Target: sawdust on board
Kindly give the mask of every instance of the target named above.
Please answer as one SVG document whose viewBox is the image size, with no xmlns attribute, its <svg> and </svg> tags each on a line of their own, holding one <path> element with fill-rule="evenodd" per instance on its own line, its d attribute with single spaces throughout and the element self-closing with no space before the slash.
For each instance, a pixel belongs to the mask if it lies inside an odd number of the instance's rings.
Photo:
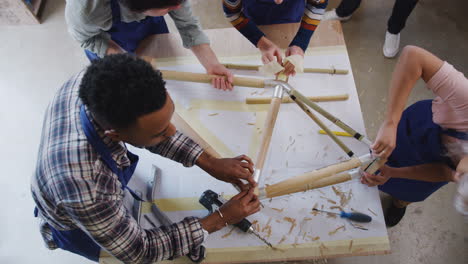
<svg viewBox="0 0 468 264">
<path fill-rule="evenodd" d="M 297 224 L 296 221 L 296 219 L 289 217 L 284 217 L 283 219 L 286 221 L 291 223 L 291 226 L 289 230 L 288 234 L 291 234 L 292 231 Z"/>
<path fill-rule="evenodd" d="M 367 209 L 375 216 L 377 216 L 377 214 L 369 208 Z"/>
<path fill-rule="evenodd" d="M 281 244 L 282 243 L 286 240 L 286 237 L 285 234 L 277 244 Z"/>
<path fill-rule="evenodd" d="M 328 233 L 330 237 L 331 236 L 335 234 L 340 230 L 342 229 L 345 230 L 345 226 L 343 225 L 336 228 L 336 229 L 331 231 Z"/>
<path fill-rule="evenodd" d="M 327 213 L 327 217 L 329 218 L 336 219 L 337 218 L 336 214 L 331 213 Z"/>
<path fill-rule="evenodd" d="M 342 207 L 346 207 L 350 201 L 353 196 L 352 189 L 349 190 L 348 193 L 343 192 L 339 187 L 333 186 L 332 187 L 332 188 L 334 192 L 340 199 L 340 204 Z"/>
<path fill-rule="evenodd" d="M 211 114 L 207 115 L 209 116 L 215 116 L 220 114 L 218 113 L 213 113 Z"/>
<path fill-rule="evenodd" d="M 329 203 L 336 204 L 336 202 L 335 201 L 323 196 L 320 196 L 320 198 L 322 198 L 328 201 Z"/>
<path fill-rule="evenodd" d="M 340 211 L 344 211 L 344 209 L 340 206 L 331 206 L 330 209 L 339 209 Z"/>
<path fill-rule="evenodd" d="M 320 239 L 320 237 L 319 236 L 315 236 L 315 237 L 307 235 L 308 238 L 312 240 L 310 241 L 316 241 Z"/>
<path fill-rule="evenodd" d="M 247 123 L 247 125 L 251 125 L 252 126 L 256 124 L 254 123 Z"/>
<path fill-rule="evenodd" d="M 280 213 L 283 212 L 284 208 L 278 209 L 280 208 L 274 208 L 272 207 L 271 209 L 276 211 Z"/>
</svg>

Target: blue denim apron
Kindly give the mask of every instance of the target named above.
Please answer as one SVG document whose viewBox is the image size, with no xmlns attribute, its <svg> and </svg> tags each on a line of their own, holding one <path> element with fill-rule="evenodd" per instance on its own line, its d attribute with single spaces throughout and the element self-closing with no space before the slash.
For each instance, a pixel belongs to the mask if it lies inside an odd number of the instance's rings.
<svg viewBox="0 0 468 264">
<path fill-rule="evenodd" d="M 306 8 L 305 0 L 286 0 L 280 5 L 275 4 L 273 0 L 242 0 L 243 14 L 257 25 L 269 25 L 273 24 L 294 23 L 300 22 L 304 14 L 305 6 Z"/>
<path fill-rule="evenodd" d="M 131 162 L 130 166 L 123 169 L 119 169 L 116 163 L 112 158 L 111 153 L 97 133 L 89 120 L 85 110 L 84 105 L 82 105 L 80 111 L 80 118 L 83 130 L 86 136 L 88 141 L 97 152 L 106 165 L 117 175 L 122 189 L 127 189 L 136 200 L 143 200 L 132 190 L 127 186 L 136 168 L 139 159 L 138 156 L 132 153 L 127 150 L 127 156 Z M 58 247 L 97 262 L 99 259 L 100 251 L 101 247 L 92 240 L 89 235 L 80 229 L 66 230 L 67 231 L 57 230 L 50 226 L 53 238 Z M 35 210 L 35 214 L 37 217 L 37 207 Z"/>
<path fill-rule="evenodd" d="M 391 167 L 405 167 L 431 163 L 443 163 L 455 170 L 455 168 L 450 159 L 446 154 L 446 151 L 441 141 L 441 134 L 446 134 L 464 140 L 468 139 L 468 134 L 451 130 L 444 130 L 437 124 L 433 123 L 432 106 L 432 100 L 424 100 L 415 103 L 406 109 L 403 113 L 397 129 L 396 146 L 388 160 L 387 165 Z M 416 202 L 425 200 L 428 196 L 449 182 L 428 182 L 416 180 L 395 178 L 391 178 L 385 184 L 378 186 L 380 190 L 398 199 L 409 202 Z"/>
<path fill-rule="evenodd" d="M 169 31 L 163 16 L 155 17 L 147 17 L 140 21 L 136 21 L 128 23 L 121 21 L 121 17 L 120 6 L 117 0 L 111 0 L 112 19 L 113 23 L 111 29 L 107 31 L 110 35 L 112 40 L 116 42 L 121 47 L 126 51 L 133 54 L 141 41 L 150 35 L 168 33 Z M 96 54 L 88 50 L 84 50 L 89 60 L 92 61 L 99 58 Z"/>
</svg>

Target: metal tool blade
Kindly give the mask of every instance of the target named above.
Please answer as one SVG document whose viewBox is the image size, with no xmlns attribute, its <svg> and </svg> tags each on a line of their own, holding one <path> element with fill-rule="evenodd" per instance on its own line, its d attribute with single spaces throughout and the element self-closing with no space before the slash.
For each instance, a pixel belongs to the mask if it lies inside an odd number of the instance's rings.
<svg viewBox="0 0 468 264">
<path fill-rule="evenodd" d="M 251 231 L 251 233 L 255 235 L 257 237 L 263 242 L 271 248 L 274 248 L 272 244 L 267 241 L 266 239 L 261 236 L 255 231 Z"/>
</svg>

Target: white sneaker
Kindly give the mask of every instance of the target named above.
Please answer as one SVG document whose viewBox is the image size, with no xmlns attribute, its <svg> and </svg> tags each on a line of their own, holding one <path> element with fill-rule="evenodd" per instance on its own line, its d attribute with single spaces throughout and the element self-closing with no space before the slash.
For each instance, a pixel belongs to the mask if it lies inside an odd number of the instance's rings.
<svg viewBox="0 0 468 264">
<path fill-rule="evenodd" d="M 400 33 L 396 34 L 392 34 L 387 31 L 386 33 L 384 46 L 383 47 L 383 53 L 386 58 L 391 58 L 395 57 L 398 53 L 399 51 L 400 37 Z"/>
<path fill-rule="evenodd" d="M 333 9 L 333 10 L 325 12 L 322 18 L 323 21 L 330 20 L 338 20 L 344 22 L 348 21 L 351 17 L 352 15 L 345 17 L 339 17 L 336 12 L 336 9 Z"/>
</svg>

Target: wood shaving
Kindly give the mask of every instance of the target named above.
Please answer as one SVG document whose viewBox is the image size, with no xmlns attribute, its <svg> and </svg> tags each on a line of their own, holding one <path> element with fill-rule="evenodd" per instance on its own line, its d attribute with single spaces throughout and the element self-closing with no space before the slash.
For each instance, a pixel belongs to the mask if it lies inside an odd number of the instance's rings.
<svg viewBox="0 0 468 264">
<path fill-rule="evenodd" d="M 339 227 L 334 230 L 329 232 L 328 234 L 331 236 L 335 234 L 341 229 L 343 229 L 344 231 L 345 227 L 344 225 L 343 225 Z"/>
<path fill-rule="evenodd" d="M 320 196 L 320 198 L 322 198 L 328 201 L 329 203 L 336 204 L 336 202 L 335 201 L 323 196 Z"/>
<path fill-rule="evenodd" d="M 254 123 L 247 123 L 247 125 L 251 125 L 252 126 L 256 124 Z"/>
<path fill-rule="evenodd" d="M 348 250 L 351 251 L 353 243 L 353 240 L 351 240 L 349 245 Z"/>
<path fill-rule="evenodd" d="M 226 238 L 230 236 L 233 232 L 233 230 L 237 227 L 233 227 L 230 231 L 222 236 L 222 238 Z"/>
<path fill-rule="evenodd" d="M 270 227 L 269 225 L 266 231 L 268 232 L 266 232 L 266 236 L 264 237 L 269 238 L 270 238 L 272 233 L 271 225 Z"/>
<path fill-rule="evenodd" d="M 339 209 L 340 211 L 344 211 L 344 209 L 340 206 L 331 206 L 330 209 Z"/>
<path fill-rule="evenodd" d="M 304 231 L 302 239 L 305 240 L 305 237 L 307 233 L 305 232 Z"/>
<path fill-rule="evenodd" d="M 283 236 L 279 242 L 276 244 L 281 244 L 282 243 L 286 240 L 286 236 Z"/>
<path fill-rule="evenodd" d="M 354 227 L 363 229 L 367 230 L 367 228 L 366 228 L 362 225 L 353 223 L 353 225 Z"/>
<path fill-rule="evenodd" d="M 267 225 L 264 226 L 261 230 L 261 232 L 265 232 L 268 228 L 271 228 L 271 226 L 267 224 Z"/>
<path fill-rule="evenodd" d="M 337 216 L 335 215 L 337 214 L 327 213 L 327 217 L 330 218 L 336 219 Z"/>
<path fill-rule="evenodd" d="M 304 221 L 309 221 L 313 219 L 311 218 L 307 217 L 302 220 Z"/>
<path fill-rule="evenodd" d="M 316 241 L 320 239 L 320 237 L 318 236 L 314 237 L 310 236 L 306 236 L 312 240 L 310 241 Z"/>
<path fill-rule="evenodd" d="M 367 209 L 375 216 L 377 216 L 377 214 L 369 208 Z"/>
<path fill-rule="evenodd" d="M 282 223 L 282 221 L 278 219 L 274 221 L 278 222 L 276 223 Z"/>
<path fill-rule="evenodd" d="M 251 222 L 253 226 L 254 225 L 258 223 L 258 220 L 255 220 Z"/>
<path fill-rule="evenodd" d="M 292 231 L 297 224 L 296 223 L 296 219 L 289 217 L 284 217 L 283 219 L 286 221 L 291 223 L 291 226 L 289 231 L 288 234 L 291 234 Z"/>
<path fill-rule="evenodd" d="M 322 190 L 318 189 L 317 192 L 318 190 L 321 194 L 325 195 L 325 194 Z"/>
<path fill-rule="evenodd" d="M 211 114 L 207 115 L 209 116 L 215 116 L 220 114 L 218 113 L 213 113 Z"/>
<path fill-rule="evenodd" d="M 350 201 L 353 196 L 353 193 L 351 188 L 346 196 L 344 193 L 340 198 L 340 203 L 342 207 L 346 207 Z"/>
</svg>

